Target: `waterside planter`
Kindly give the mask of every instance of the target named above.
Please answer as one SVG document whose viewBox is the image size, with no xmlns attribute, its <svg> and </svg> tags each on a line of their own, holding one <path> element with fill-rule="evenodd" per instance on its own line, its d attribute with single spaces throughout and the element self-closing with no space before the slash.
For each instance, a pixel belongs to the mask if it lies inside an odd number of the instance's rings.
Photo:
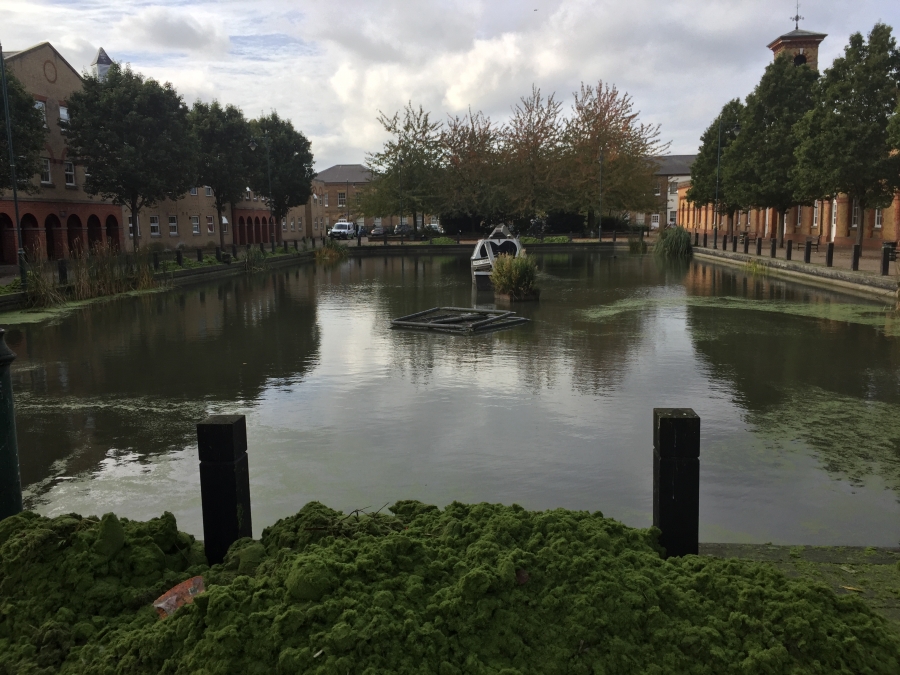
<svg viewBox="0 0 900 675">
<path fill-rule="evenodd" d="M 495 291 L 494 295 L 496 300 L 508 302 L 524 302 L 537 301 L 540 299 L 541 291 L 540 289 L 533 289 L 529 291 L 518 293 L 503 293 Z"/>
</svg>

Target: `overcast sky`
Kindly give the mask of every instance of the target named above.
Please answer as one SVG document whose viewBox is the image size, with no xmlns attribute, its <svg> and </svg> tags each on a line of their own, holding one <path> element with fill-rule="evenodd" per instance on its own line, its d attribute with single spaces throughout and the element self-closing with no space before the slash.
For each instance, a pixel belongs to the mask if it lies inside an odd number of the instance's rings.
<svg viewBox="0 0 900 675">
<path fill-rule="evenodd" d="M 658 123 L 673 153 L 696 153 L 699 136 L 727 100 L 749 94 L 772 56 L 765 45 L 792 28 L 793 0 L 316 0 L 166 1 L 118 0 L 0 0 L 0 37 L 5 51 L 17 50 L 49 40 L 78 71 L 86 69 L 101 45 L 115 61 L 127 62 L 145 75 L 172 82 L 190 105 L 197 98 L 236 104 L 251 118 L 275 108 L 310 138 L 318 171 L 337 163 L 360 163 L 385 140 L 376 119 L 379 110 L 392 113 L 411 100 L 443 119 L 447 113 L 463 113 L 469 106 L 503 122 L 515 102 L 535 84 L 545 93 L 555 92 L 568 105 L 580 83 L 610 82 L 631 95 L 644 121 Z M 900 30 L 900 2 L 893 0 L 811 0 L 801 3 L 802 28 L 828 34 L 820 53 L 820 70 L 841 53 L 852 31 L 867 33 L 878 19 Z"/>
</svg>

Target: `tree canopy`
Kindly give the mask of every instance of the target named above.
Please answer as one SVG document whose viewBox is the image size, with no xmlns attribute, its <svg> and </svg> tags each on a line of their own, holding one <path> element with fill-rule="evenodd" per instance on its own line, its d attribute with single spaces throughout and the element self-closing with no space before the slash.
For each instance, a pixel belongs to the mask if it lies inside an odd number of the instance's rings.
<svg viewBox="0 0 900 675">
<path fill-rule="evenodd" d="M 189 123 L 187 106 L 170 83 L 160 84 L 114 62 L 103 80 L 89 76 L 84 79 L 83 88 L 69 96 L 69 122 L 62 122 L 71 157 L 86 166 L 85 191 L 129 208 L 135 221 L 134 248 L 138 249 L 140 236 L 139 211 L 166 198 L 177 199 L 196 183 L 196 142 Z"/>
<path fill-rule="evenodd" d="M 40 155 L 44 146 L 47 130 L 43 113 L 36 108 L 34 99 L 27 92 L 23 86 L 7 69 L 5 75 L 7 82 L 8 95 L 12 132 L 12 141 L 16 167 L 16 184 L 17 190 L 28 193 L 37 192 L 40 188 L 33 179 L 41 170 Z M 0 95 L 0 190 L 12 188 L 5 102 Z"/>
<path fill-rule="evenodd" d="M 816 87 L 813 107 L 805 114 L 796 131 L 800 141 L 796 149 L 797 167 L 793 175 L 797 196 L 807 200 L 844 193 L 859 204 L 862 213 L 868 207 L 887 205 L 900 185 L 900 154 L 892 152 L 889 140 L 889 124 L 895 114 L 900 77 L 900 57 L 890 26 L 878 22 L 873 28 L 866 41 L 860 33 L 853 34 L 842 56 L 836 59 Z M 864 226 L 860 223 L 857 230 L 857 244 L 862 242 Z"/>
<path fill-rule="evenodd" d="M 210 187 L 215 201 L 220 244 L 224 248 L 224 232 L 222 226 L 222 215 L 226 205 L 238 202 L 247 186 L 251 162 L 249 145 L 251 136 L 250 124 L 239 109 L 231 105 L 222 107 L 217 100 L 209 104 L 197 101 L 190 112 L 189 117 L 192 130 L 197 140 L 198 153 L 197 160 L 198 183 Z"/>
<path fill-rule="evenodd" d="M 305 204 L 312 193 L 311 184 L 314 175 L 312 154 L 309 140 L 300 132 L 294 129 L 293 124 L 274 112 L 250 122 L 251 135 L 257 147 L 251 158 L 249 184 L 254 191 L 265 197 L 278 228 L 290 209 Z"/>
</svg>

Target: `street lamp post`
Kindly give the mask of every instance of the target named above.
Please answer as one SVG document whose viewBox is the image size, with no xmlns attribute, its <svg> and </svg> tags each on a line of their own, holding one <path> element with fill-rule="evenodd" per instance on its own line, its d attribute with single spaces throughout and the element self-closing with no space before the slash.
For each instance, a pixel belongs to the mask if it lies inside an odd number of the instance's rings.
<svg viewBox="0 0 900 675">
<path fill-rule="evenodd" d="M 400 200 L 399 228 L 402 238 L 403 232 L 403 189 L 402 178 L 403 158 L 404 157 L 400 156 L 399 161 L 399 178 Z"/>
<path fill-rule="evenodd" d="M 273 198 L 271 173 L 270 142 L 267 132 L 264 132 L 262 139 L 266 148 L 268 187 L 268 203 L 270 214 L 270 229 L 271 245 L 274 251 L 275 239 L 275 226 L 273 212 Z M 254 136 L 249 144 L 250 151 L 255 151 L 258 145 Z"/>
<path fill-rule="evenodd" d="M 25 289 L 27 285 L 27 274 L 25 260 L 25 253 L 23 237 L 19 212 L 15 160 L 12 138 L 11 120 L 5 64 L 2 53 L 2 44 L 0 44 L 0 84 L 2 84 L 2 93 L 5 115 L 5 122 L 7 134 L 10 174 L 13 197 L 16 229 L 19 247 L 17 255 L 22 288 Z"/>
<path fill-rule="evenodd" d="M 602 241 L 602 177 L 603 153 L 601 149 L 598 159 L 599 168 L 598 173 L 598 242 Z"/>
</svg>

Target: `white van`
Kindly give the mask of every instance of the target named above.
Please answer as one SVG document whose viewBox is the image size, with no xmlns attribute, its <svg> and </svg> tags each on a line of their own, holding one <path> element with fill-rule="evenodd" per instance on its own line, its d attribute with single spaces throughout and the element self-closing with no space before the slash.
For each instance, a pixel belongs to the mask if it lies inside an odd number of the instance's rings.
<svg viewBox="0 0 900 675">
<path fill-rule="evenodd" d="M 329 232 L 329 237 L 332 239 L 351 239 L 356 238 L 356 229 L 355 224 L 345 221 L 340 221 L 335 223 Z"/>
</svg>

